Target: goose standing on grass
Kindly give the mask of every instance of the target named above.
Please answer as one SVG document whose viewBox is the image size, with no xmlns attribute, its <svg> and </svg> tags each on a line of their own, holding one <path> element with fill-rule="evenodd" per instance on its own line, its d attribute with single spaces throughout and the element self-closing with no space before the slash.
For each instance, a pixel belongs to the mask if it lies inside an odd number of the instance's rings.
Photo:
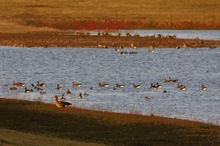
<svg viewBox="0 0 220 146">
<path fill-rule="evenodd" d="M 56 101 L 55 105 L 59 108 L 61 108 L 65 111 L 66 110 L 66 106 L 71 105 L 73 105 L 71 103 L 64 101 L 58 101 L 58 96 L 56 95 L 53 97 L 57 100 Z"/>
<path fill-rule="evenodd" d="M 205 91 L 206 89 L 207 91 L 207 86 L 206 88 L 203 84 L 201 89 Z"/>
</svg>

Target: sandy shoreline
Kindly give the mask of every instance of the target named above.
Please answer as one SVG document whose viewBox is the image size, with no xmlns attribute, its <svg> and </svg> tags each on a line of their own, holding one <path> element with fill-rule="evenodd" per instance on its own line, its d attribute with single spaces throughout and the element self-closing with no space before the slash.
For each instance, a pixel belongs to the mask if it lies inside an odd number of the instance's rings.
<svg viewBox="0 0 220 146">
<path fill-rule="evenodd" d="M 97 35 L 81 34 L 77 34 L 73 32 L 61 31 L 29 31 L 31 32 L 19 33 L 21 32 L 11 33 L 5 33 L 7 32 L 0 33 L 0 46 L 6 46 L 29 47 L 50 47 L 81 48 L 137 48 L 147 48 L 151 49 L 156 48 L 197 48 L 202 47 L 215 48 L 220 46 L 220 40 L 200 40 L 199 38 L 191 39 L 181 39 L 174 36 L 160 36 L 160 34 L 156 34 L 152 36 L 140 36 L 136 35 L 130 36 L 120 36 L 108 34 L 109 35 Z"/>
</svg>

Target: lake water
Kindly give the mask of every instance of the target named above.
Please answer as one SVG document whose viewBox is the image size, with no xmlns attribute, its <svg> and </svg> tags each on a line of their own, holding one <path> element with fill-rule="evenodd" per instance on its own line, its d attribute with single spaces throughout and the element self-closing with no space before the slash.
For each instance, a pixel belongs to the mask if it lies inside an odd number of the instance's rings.
<svg viewBox="0 0 220 146">
<path fill-rule="evenodd" d="M 147 49 L 122 49 L 128 52 L 134 51 L 138 54 L 127 54 L 123 55 L 113 49 L 92 49 L 64 48 L 60 49 L 56 48 L 30 48 L 8 47 L 1 46 L 0 49 L 0 81 L 1 87 L 0 94 L 2 98 L 14 98 L 34 101 L 39 100 L 48 103 L 55 103 L 53 96 L 57 94 L 60 98 L 63 93 L 67 100 L 73 104 L 73 106 L 89 109 L 94 109 L 106 111 L 128 113 L 136 113 L 146 115 L 152 114 L 162 116 L 175 118 L 195 120 L 219 125 L 220 121 L 220 63 L 220 48 L 212 49 L 205 48 L 191 49 L 156 49 L 154 53 L 147 52 Z M 12 91 L 8 89 L 12 86 L 12 80 L 25 83 L 27 88 L 31 88 L 31 84 L 36 84 L 37 81 L 46 83 L 47 87 L 42 87 L 47 94 L 41 95 L 38 90 L 31 93 L 24 93 L 24 87 L 19 87 L 18 91 Z M 165 83 L 162 81 L 170 76 L 173 79 L 178 79 L 180 84 L 184 84 L 188 90 L 184 91 L 177 88 L 175 83 Z M 156 84 L 157 82 L 162 85 L 162 89 L 153 90 L 149 88 L 151 83 Z M 113 90 L 116 83 L 123 83 L 126 87 Z M 77 99 L 78 92 L 88 93 L 89 96 Z M 109 88 L 99 87 L 97 83 L 109 83 Z M 72 82 L 82 83 L 82 87 L 72 87 Z M 140 89 L 133 88 L 132 83 L 141 85 Z M 208 88 L 207 91 L 201 91 L 202 83 Z M 69 95 L 64 93 L 68 88 L 73 93 Z M 56 90 L 57 84 L 64 88 L 64 90 Z M 145 100 L 146 95 L 151 100 Z M 5 89 L 4 84 L 10 86 Z M 168 93 L 162 93 L 165 89 Z"/>
</svg>

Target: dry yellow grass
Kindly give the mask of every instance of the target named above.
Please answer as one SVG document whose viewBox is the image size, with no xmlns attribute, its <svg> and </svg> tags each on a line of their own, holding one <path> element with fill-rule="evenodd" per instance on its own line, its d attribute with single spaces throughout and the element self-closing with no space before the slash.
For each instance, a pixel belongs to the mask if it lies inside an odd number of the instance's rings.
<svg viewBox="0 0 220 146">
<path fill-rule="evenodd" d="M 1 21 L 0 24 L 0 32 L 3 33 L 23 33 L 37 31 L 47 31 L 45 32 L 50 31 L 50 32 L 59 31 L 56 29 L 44 27 L 40 27 L 26 26 L 20 25 L 12 22 L 6 21 Z"/>
<path fill-rule="evenodd" d="M 188 0 L 184 0 L 180 1 L 176 0 L 153 0 L 155 1 L 147 0 L 120 0 L 122 1 L 114 0 L 91 0 L 93 1 L 85 0 L 61 0 L 46 0 L 48 1 L 40 0 L 12 0 L 0 2 L 0 16 L 1 20 L 5 20 L 25 24 L 37 26 L 46 26 L 57 27 L 57 23 L 62 24 L 66 23 L 65 28 L 71 28 L 75 21 L 89 21 L 104 22 L 112 20 L 118 22 L 136 22 L 135 27 L 144 27 L 144 24 L 155 25 L 154 27 L 173 27 L 180 24 L 188 26 L 186 27 L 196 27 L 192 25 L 204 25 L 204 27 L 209 26 L 214 28 L 219 27 L 220 23 L 220 0 L 198 0 L 194 1 Z M 139 21 L 143 26 L 138 26 Z"/>
</svg>

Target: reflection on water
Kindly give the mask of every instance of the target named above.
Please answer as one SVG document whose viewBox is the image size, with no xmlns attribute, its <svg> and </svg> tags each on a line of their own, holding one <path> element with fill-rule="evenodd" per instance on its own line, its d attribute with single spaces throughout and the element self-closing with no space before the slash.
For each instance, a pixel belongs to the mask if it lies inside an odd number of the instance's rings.
<svg viewBox="0 0 220 146">
<path fill-rule="evenodd" d="M 147 52 L 147 49 L 136 49 L 137 54 L 127 54 L 123 55 L 113 49 L 64 49 L 50 48 L 46 49 L 36 48 L 26 48 L 0 47 L 0 69 L 1 97 L 26 99 L 27 100 L 41 100 L 48 103 L 54 103 L 54 94 L 60 97 L 64 93 L 67 100 L 73 103 L 74 106 L 92 109 L 106 110 L 115 112 L 138 113 L 146 115 L 153 114 L 163 116 L 173 117 L 211 122 L 215 123 L 220 122 L 220 113 L 219 109 L 220 101 L 220 95 L 219 91 L 220 85 L 220 56 L 220 50 L 204 48 L 200 49 L 156 49 L 154 53 Z M 12 80 L 19 81 L 25 83 L 28 89 L 32 88 L 31 84 L 36 85 L 36 82 L 46 83 L 46 87 L 40 87 L 47 93 L 43 95 L 36 90 L 31 93 L 25 93 L 24 87 L 18 87 L 18 91 L 12 91 L 8 88 L 12 86 Z M 177 83 L 164 83 L 164 78 L 168 79 L 169 75 L 173 79 L 178 79 L 180 84 L 186 85 L 187 91 L 182 91 L 177 88 Z M 162 89 L 155 89 L 150 88 L 151 83 L 156 84 L 157 82 L 162 85 Z M 79 99 L 77 98 L 78 92 L 87 93 L 90 95 Z M 82 83 L 82 87 L 73 87 L 71 82 Z M 99 87 L 99 83 L 108 83 L 110 87 Z M 209 89 L 206 91 L 201 91 L 201 85 L 203 84 Z M 114 88 L 117 84 L 124 84 L 125 88 Z M 141 88 L 133 88 L 133 84 L 140 84 Z M 64 89 L 62 90 L 57 90 L 57 83 Z M 71 94 L 65 94 L 68 89 L 73 93 Z M 129 49 L 125 49 L 122 51 L 134 51 Z M 4 84 L 7 84 L 9 87 L 5 89 Z M 149 96 L 150 100 L 144 98 Z M 165 89 L 168 93 L 163 93 Z"/>
</svg>

